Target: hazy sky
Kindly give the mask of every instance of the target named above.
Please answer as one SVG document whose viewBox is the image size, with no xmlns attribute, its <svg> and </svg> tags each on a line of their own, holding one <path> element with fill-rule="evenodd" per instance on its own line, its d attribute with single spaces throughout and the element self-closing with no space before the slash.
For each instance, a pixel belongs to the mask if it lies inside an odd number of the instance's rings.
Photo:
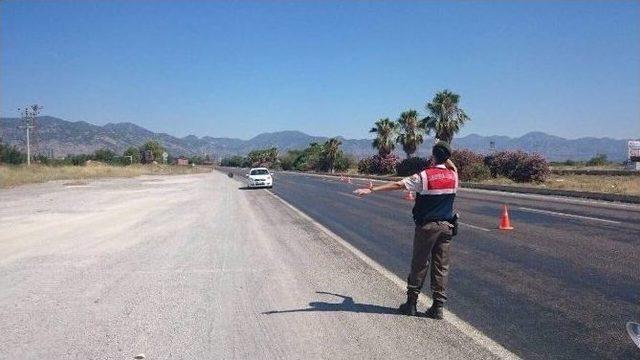
<svg viewBox="0 0 640 360">
<path fill-rule="evenodd" d="M 462 95 L 462 106 L 473 119 L 462 132 L 519 136 L 530 131 L 543 131 L 564 137 L 601 136 L 623 138 L 640 137 L 640 2 L 523 2 L 322 2 L 120 1 L 73 2 L 69 1 L 1 1 L 1 78 L 0 107 L 3 117 L 17 116 L 17 107 L 37 102 L 46 108 L 42 113 L 73 121 L 82 120 L 101 125 L 110 122 L 133 122 L 150 129 L 182 136 L 189 134 L 248 138 L 262 132 L 294 129 L 317 135 L 365 138 L 374 121 L 382 117 L 396 118 L 400 112 L 413 107 L 424 114 L 424 104 L 440 89 L 450 89 Z"/>
</svg>

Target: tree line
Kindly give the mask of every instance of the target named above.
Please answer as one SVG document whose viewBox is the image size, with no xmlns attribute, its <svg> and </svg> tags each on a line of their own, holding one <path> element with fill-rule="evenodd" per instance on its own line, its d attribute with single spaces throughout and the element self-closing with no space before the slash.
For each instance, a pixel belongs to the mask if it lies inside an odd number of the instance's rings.
<svg viewBox="0 0 640 360">
<path fill-rule="evenodd" d="M 238 167 L 266 167 L 285 170 L 312 171 L 323 171 L 327 172 L 344 171 L 348 170 L 355 162 L 355 158 L 345 155 L 340 148 L 342 142 L 337 138 L 331 138 L 323 143 L 311 143 L 307 148 L 300 150 L 290 150 L 283 154 L 279 154 L 277 148 L 264 149 L 251 151 L 247 156 L 234 156 L 223 158 L 221 164 L 223 166 Z"/>
<path fill-rule="evenodd" d="M 113 165 L 146 164 L 156 162 L 163 162 L 162 154 L 167 150 L 156 140 L 150 140 L 138 147 L 130 147 L 121 154 L 109 149 L 99 149 L 90 154 L 71 154 L 59 159 L 54 159 L 42 154 L 38 154 L 32 157 L 33 162 L 45 165 L 59 166 L 64 165 L 72 165 L 76 166 L 83 165 L 88 161 L 95 161 Z M 0 140 L 0 164 L 19 165 L 27 162 L 27 155 L 16 147 L 5 144 Z M 192 156 L 187 158 L 189 163 L 198 165 L 211 162 L 210 156 Z M 176 158 L 169 154 L 167 161 L 169 164 L 174 163 Z"/>
<path fill-rule="evenodd" d="M 394 153 L 396 144 L 400 144 L 408 159 L 412 159 L 426 136 L 433 133 L 436 139 L 451 142 L 453 137 L 470 118 L 459 106 L 460 96 L 448 90 L 444 90 L 435 94 L 432 100 L 426 104 L 427 116 L 422 119 L 416 110 L 410 109 L 401 113 L 396 122 L 386 118 L 377 120 L 369 132 L 377 134 L 371 144 L 378 151 L 377 155 L 356 162 L 356 158 L 345 155 L 340 148 L 342 142 L 337 138 L 330 138 L 324 144 L 312 143 L 304 150 L 290 150 L 285 154 L 279 156 L 276 148 L 254 150 L 246 156 L 233 156 L 223 159 L 221 165 L 225 166 L 244 167 L 266 166 L 285 170 L 314 171 L 344 171 L 357 165 L 360 172 L 367 173 L 389 174 L 395 172 L 399 159 Z"/>
</svg>

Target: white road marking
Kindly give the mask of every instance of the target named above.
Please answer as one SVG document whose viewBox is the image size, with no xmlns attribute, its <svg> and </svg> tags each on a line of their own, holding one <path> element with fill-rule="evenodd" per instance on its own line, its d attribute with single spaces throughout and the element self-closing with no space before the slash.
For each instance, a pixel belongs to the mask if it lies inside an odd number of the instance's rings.
<svg viewBox="0 0 640 360">
<path fill-rule="evenodd" d="M 487 232 L 489 232 L 492 230 L 485 228 L 481 227 L 470 224 L 465 223 L 461 222 L 458 222 L 459 224 L 470 228 Z"/>
<path fill-rule="evenodd" d="M 536 209 L 524 207 L 518 207 L 519 210 L 528 211 L 530 212 L 541 213 L 560 216 L 587 220 L 598 221 L 614 224 L 619 224 L 622 222 L 610 220 L 592 217 L 572 214 L 565 213 L 546 210 Z"/>
<path fill-rule="evenodd" d="M 406 282 L 385 268 L 324 226 L 307 215 L 272 192 L 267 192 L 271 195 L 300 216 L 310 222 L 356 256 L 357 257 L 403 290 L 406 290 Z M 452 313 L 445 309 L 445 320 L 458 330 L 466 335 L 478 344 L 500 359 L 519 359 L 518 356 L 502 346 L 471 325 L 462 320 Z M 421 293 L 419 296 L 419 301 L 428 306 L 431 302 L 431 298 Z"/>
</svg>

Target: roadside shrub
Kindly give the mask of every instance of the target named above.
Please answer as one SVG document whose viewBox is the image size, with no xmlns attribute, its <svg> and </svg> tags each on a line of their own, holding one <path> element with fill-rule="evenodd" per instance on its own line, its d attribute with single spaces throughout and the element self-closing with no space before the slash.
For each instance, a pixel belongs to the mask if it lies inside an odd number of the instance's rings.
<svg viewBox="0 0 640 360">
<path fill-rule="evenodd" d="M 5 163 L 9 164 L 16 165 L 26 162 L 26 154 L 21 152 L 14 146 L 4 145 L 0 143 L 0 163 Z"/>
<path fill-rule="evenodd" d="M 298 150 L 289 150 L 286 154 L 282 155 L 279 159 L 282 170 L 291 170 L 295 169 L 295 165 L 296 161 L 298 158 L 302 153 L 302 151 Z"/>
<path fill-rule="evenodd" d="M 250 151 L 246 158 L 250 164 L 251 167 L 263 166 L 272 168 L 276 167 L 276 163 L 278 158 L 278 152 L 277 148 L 273 147 L 266 149 L 259 149 Z"/>
<path fill-rule="evenodd" d="M 474 164 L 470 166 L 465 168 L 464 177 L 460 172 L 460 181 L 479 181 L 486 180 L 492 177 L 488 167 L 482 163 L 479 164 Z"/>
<path fill-rule="evenodd" d="M 201 165 L 204 163 L 205 159 L 201 156 L 196 155 L 189 158 L 189 163 L 192 164 Z"/>
<path fill-rule="evenodd" d="M 486 156 L 484 162 L 488 166 L 493 177 L 502 176 L 512 179 L 518 167 L 522 165 L 526 160 L 527 154 L 521 151 L 502 151 Z"/>
<path fill-rule="evenodd" d="M 525 160 L 524 164 L 515 171 L 512 180 L 519 182 L 544 182 L 550 173 L 548 163 L 542 155 L 538 154 L 529 154 Z"/>
<path fill-rule="evenodd" d="M 363 159 L 359 164 L 359 171 L 364 169 L 363 173 L 374 174 L 381 174 L 379 175 L 391 174 L 395 172 L 395 169 L 398 162 L 398 156 L 392 153 L 384 156 L 379 155 L 375 155 L 367 159 Z M 366 169 L 365 169 L 365 165 L 368 165 Z"/>
<path fill-rule="evenodd" d="M 307 148 L 303 150 L 296 158 L 294 162 L 294 169 L 300 171 L 310 171 L 320 169 L 321 167 L 323 147 L 321 144 L 315 143 L 311 143 Z"/>
<path fill-rule="evenodd" d="M 548 163 L 540 154 L 528 154 L 522 151 L 502 151 L 485 157 L 484 162 L 489 168 L 492 177 L 503 176 L 517 182 L 541 182 L 545 181 L 550 172 Z"/>
<path fill-rule="evenodd" d="M 602 166 L 607 164 L 608 163 L 607 156 L 608 155 L 604 154 L 599 153 L 586 162 L 586 166 Z"/>
<path fill-rule="evenodd" d="M 87 161 L 87 160 L 91 160 L 91 156 L 86 154 L 78 154 L 76 155 L 67 155 L 64 160 L 64 163 L 76 166 L 84 166 Z"/>
<path fill-rule="evenodd" d="M 127 160 L 130 164 L 137 163 L 135 164 L 140 163 L 141 159 L 140 150 L 134 147 L 131 147 L 124 151 L 123 156 L 131 156 L 131 159 L 127 158 L 126 159 L 125 164 Z"/>
<path fill-rule="evenodd" d="M 355 164 L 355 160 L 352 156 L 343 154 L 341 151 L 336 159 L 334 165 L 334 169 L 337 171 L 343 172 L 348 170 Z"/>
<path fill-rule="evenodd" d="M 99 149 L 94 152 L 93 156 L 93 160 L 94 160 L 106 163 L 111 163 L 117 155 L 112 150 L 106 149 Z"/>
<path fill-rule="evenodd" d="M 484 162 L 484 156 L 482 155 L 466 149 L 459 150 L 454 150 L 450 159 L 454 162 L 458 169 L 458 174 L 460 181 L 478 181 L 485 180 L 491 177 L 491 172 Z"/>
<path fill-rule="evenodd" d="M 407 158 L 403 160 L 396 165 L 396 171 L 397 175 L 402 176 L 409 176 L 417 173 L 423 170 L 428 164 L 428 160 L 423 158 L 417 157 L 410 157 L 412 158 Z"/>
<path fill-rule="evenodd" d="M 366 158 L 362 159 L 358 162 L 357 169 L 358 167 L 358 172 L 362 174 L 370 174 L 372 160 L 371 157 Z"/>
<path fill-rule="evenodd" d="M 154 159 L 158 159 L 162 160 L 162 155 L 165 149 L 158 141 L 154 140 L 149 140 L 143 144 L 140 148 L 140 152 L 143 153 L 146 151 L 150 151 L 152 158 L 147 158 L 145 162 L 148 163 L 152 162 Z M 143 155 L 142 157 L 144 161 L 145 160 Z"/>
<path fill-rule="evenodd" d="M 221 160 L 221 166 L 230 167 L 241 167 L 243 166 L 245 162 L 245 158 L 241 156 L 234 156 L 230 157 L 226 157 Z"/>
</svg>

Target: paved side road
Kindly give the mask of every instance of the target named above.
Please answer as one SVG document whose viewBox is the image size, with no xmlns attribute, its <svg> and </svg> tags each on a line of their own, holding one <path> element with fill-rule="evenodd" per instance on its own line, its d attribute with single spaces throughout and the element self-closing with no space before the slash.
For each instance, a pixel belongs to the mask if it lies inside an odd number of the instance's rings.
<svg viewBox="0 0 640 360">
<path fill-rule="evenodd" d="M 494 357 L 489 351 L 450 323 L 395 315 L 395 308 L 404 295 L 402 289 L 347 250 L 309 221 L 265 191 L 241 190 L 241 184 L 216 171 L 209 174 L 167 177 L 157 176 L 92 182 L 84 186 L 66 186 L 59 182 L 0 190 L 0 359 L 35 358 L 129 359 L 143 352 L 147 359 L 264 358 L 360 358 L 483 359 Z"/>
</svg>

